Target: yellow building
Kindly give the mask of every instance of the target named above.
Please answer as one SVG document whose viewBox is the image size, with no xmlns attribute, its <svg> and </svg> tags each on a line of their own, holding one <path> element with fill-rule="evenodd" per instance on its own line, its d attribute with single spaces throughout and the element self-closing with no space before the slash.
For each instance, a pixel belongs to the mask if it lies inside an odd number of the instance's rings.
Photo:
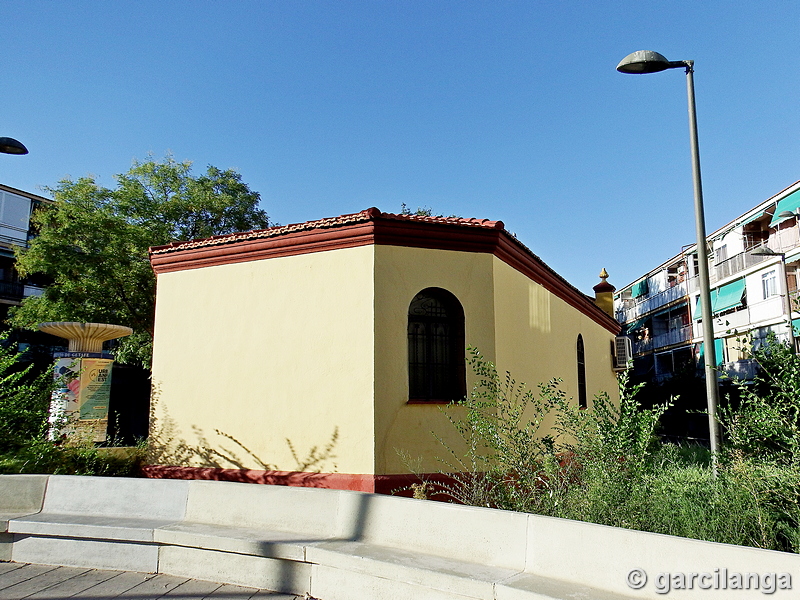
<svg viewBox="0 0 800 600">
<path fill-rule="evenodd" d="M 374 207 L 356 214 L 151 248 L 151 262 L 158 277 L 153 364 L 154 410 L 153 436 L 164 467 L 150 467 L 151 476 L 224 477 L 370 490 L 390 488 L 411 467 L 400 455 L 420 458 L 413 468 L 435 472 L 444 451 L 431 432 L 454 441 L 454 432 L 439 408 L 463 396 L 472 387 L 473 375 L 464 366 L 465 347 L 474 346 L 500 369 L 531 386 L 560 376 L 565 393 L 584 404 L 600 391 L 617 394 L 611 346 L 619 324 L 588 297 L 570 285 L 504 229 L 500 221 L 385 214 Z M 319 458 L 330 443 L 332 450 L 313 465 L 322 475 L 297 474 L 310 468 L 303 459 L 316 447 Z"/>
</svg>

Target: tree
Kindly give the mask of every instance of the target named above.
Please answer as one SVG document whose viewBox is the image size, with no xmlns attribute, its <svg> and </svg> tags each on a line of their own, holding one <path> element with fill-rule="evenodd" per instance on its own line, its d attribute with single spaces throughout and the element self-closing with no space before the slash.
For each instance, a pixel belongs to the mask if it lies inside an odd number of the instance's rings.
<svg viewBox="0 0 800 600">
<path fill-rule="evenodd" d="M 37 210 L 32 220 L 37 234 L 28 248 L 17 251 L 17 268 L 22 276 L 43 275 L 52 281 L 42 296 L 26 298 L 21 306 L 13 311 L 10 320 L 13 326 L 34 329 L 39 322 L 52 321 L 104 322 L 131 326 L 134 335 L 121 339 L 115 350 L 116 360 L 149 367 L 152 349 L 155 291 L 155 278 L 149 263 L 147 248 L 172 242 L 269 227 L 268 215 L 258 207 L 260 196 L 245 185 L 237 172 L 209 166 L 205 174 L 193 177 L 190 162 L 178 162 L 168 155 L 163 161 L 135 162 L 129 172 L 115 176 L 118 186 L 112 190 L 98 185 L 93 177 L 61 180 L 55 188 L 47 188 L 56 202 Z"/>
</svg>

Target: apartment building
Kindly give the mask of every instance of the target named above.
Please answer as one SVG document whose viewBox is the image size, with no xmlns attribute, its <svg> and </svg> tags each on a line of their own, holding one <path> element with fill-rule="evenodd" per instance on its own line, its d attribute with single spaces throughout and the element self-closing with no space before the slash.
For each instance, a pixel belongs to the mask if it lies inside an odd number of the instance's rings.
<svg viewBox="0 0 800 600">
<path fill-rule="evenodd" d="M 19 305 L 23 298 L 34 295 L 40 295 L 43 290 L 39 281 L 21 279 L 15 268 L 14 248 L 27 247 L 31 234 L 31 214 L 38 204 L 53 202 L 46 198 L 7 186 L 0 184 L 0 322 L 5 321 L 9 307 Z"/>
<path fill-rule="evenodd" d="M 747 351 L 753 344 L 758 345 L 773 331 L 781 340 L 795 344 L 795 326 L 800 325 L 800 305 L 798 301 L 798 280 L 800 276 L 800 180 L 709 235 L 707 241 L 716 355 L 720 372 L 732 377 L 751 379 L 755 373 L 755 365 L 747 356 Z M 617 292 L 614 299 L 615 316 L 632 342 L 635 373 L 662 382 L 682 369 L 701 366 L 703 359 L 701 312 L 699 304 L 698 257 L 696 244 L 683 248 L 679 253 Z"/>
</svg>

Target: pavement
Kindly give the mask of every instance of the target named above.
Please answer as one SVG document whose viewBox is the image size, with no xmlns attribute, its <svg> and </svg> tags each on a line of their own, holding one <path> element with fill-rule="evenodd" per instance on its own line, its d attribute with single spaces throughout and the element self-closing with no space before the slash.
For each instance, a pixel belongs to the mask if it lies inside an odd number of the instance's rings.
<svg viewBox="0 0 800 600">
<path fill-rule="evenodd" d="M 141 600 L 163 599 L 170 600 L 298 600 L 303 597 L 258 589 L 167 575 L 132 572 L 6 562 L 0 562 L 0 600 L 48 600 L 79 599 L 102 600 L 108 599 Z"/>
</svg>

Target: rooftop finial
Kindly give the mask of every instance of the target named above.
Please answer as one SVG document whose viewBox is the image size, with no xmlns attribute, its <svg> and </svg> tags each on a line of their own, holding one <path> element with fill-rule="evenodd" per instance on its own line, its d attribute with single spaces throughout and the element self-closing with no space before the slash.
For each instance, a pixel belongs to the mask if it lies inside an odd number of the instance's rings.
<svg viewBox="0 0 800 600">
<path fill-rule="evenodd" d="M 605 282 L 609 275 L 604 267 L 601 271 L 599 277 Z"/>
</svg>

